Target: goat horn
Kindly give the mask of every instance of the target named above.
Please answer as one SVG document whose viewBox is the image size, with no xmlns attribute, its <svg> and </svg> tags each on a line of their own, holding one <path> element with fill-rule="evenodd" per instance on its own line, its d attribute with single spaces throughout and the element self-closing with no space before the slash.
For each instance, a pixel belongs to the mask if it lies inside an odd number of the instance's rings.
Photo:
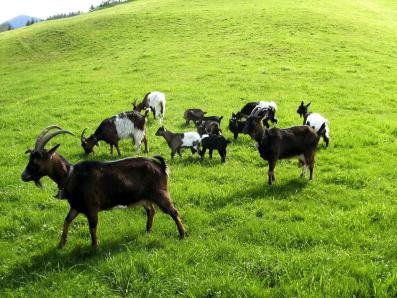
<svg viewBox="0 0 397 298">
<path fill-rule="evenodd" d="M 60 129 L 62 129 L 59 126 L 55 125 L 51 125 L 44 129 L 43 130 L 38 136 L 36 139 L 36 141 L 34 149 L 38 149 L 38 145 L 41 140 L 48 131 L 55 128 Z"/>
<path fill-rule="evenodd" d="M 86 128 L 84 129 L 83 130 L 81 134 L 81 141 L 82 143 L 85 139 L 84 135 L 86 130 L 88 129 Z"/>
<path fill-rule="evenodd" d="M 73 133 L 67 130 L 59 130 L 54 132 L 53 132 L 49 134 L 42 138 L 38 145 L 38 146 L 37 150 L 41 150 L 45 148 L 44 147 L 48 142 L 51 139 L 57 135 L 62 134 L 69 134 L 73 136 L 76 136 Z"/>
</svg>

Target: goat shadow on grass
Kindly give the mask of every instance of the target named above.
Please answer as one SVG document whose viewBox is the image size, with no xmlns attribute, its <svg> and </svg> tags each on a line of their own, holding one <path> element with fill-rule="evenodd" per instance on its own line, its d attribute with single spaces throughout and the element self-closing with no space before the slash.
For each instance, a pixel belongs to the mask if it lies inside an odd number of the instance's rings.
<svg viewBox="0 0 397 298">
<path fill-rule="evenodd" d="M 123 235 L 118 239 L 105 241 L 99 244 L 99 248 L 95 251 L 91 247 L 90 241 L 87 237 L 87 242 L 82 244 L 77 244 L 72 240 L 67 243 L 65 248 L 59 250 L 56 246 L 58 242 L 54 241 L 54 247 L 47 250 L 41 254 L 37 254 L 33 256 L 28 260 L 23 263 L 18 263 L 7 272 L 2 275 L 0 281 L 0 289 L 16 289 L 34 282 L 40 281 L 40 277 L 47 274 L 51 275 L 60 271 L 71 272 L 75 269 L 76 274 L 81 272 L 81 269 L 88 269 L 92 266 L 94 266 L 100 261 L 107 258 L 111 255 L 113 256 L 128 251 L 133 243 L 133 251 L 144 251 L 157 249 L 161 249 L 165 245 L 159 245 L 156 240 L 146 241 L 139 241 L 139 237 L 151 237 L 145 232 L 133 234 Z M 72 250 L 66 251 L 69 245 L 74 246 Z"/>
<path fill-rule="evenodd" d="M 300 178 L 290 180 L 284 183 L 276 180 L 276 182 L 272 185 L 268 185 L 266 176 L 263 180 L 263 182 L 258 182 L 252 187 L 248 187 L 238 191 L 233 194 L 233 196 L 238 197 L 246 197 L 254 199 L 265 199 L 269 198 L 282 200 L 287 199 L 291 196 L 295 194 L 297 195 L 310 183 L 308 179 L 304 179 Z"/>
</svg>

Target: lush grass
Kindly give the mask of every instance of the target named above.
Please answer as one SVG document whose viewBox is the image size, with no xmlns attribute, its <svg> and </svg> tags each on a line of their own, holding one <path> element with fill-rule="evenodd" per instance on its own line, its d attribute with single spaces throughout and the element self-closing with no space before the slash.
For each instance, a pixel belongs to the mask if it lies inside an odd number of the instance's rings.
<svg viewBox="0 0 397 298">
<path fill-rule="evenodd" d="M 139 0 L 131 3 L 69 19 L 46 22 L 0 34 L 0 295 L 65 297 L 90 295 L 173 296 L 178 293 L 187 296 L 397 296 L 397 210 L 396 206 L 397 150 L 397 5 L 391 1 L 381 0 L 348 1 L 281 1 L 243 0 L 213 1 Z M 56 249 L 68 203 L 52 199 L 56 186 L 46 177 L 43 191 L 21 181 L 19 177 L 28 160 L 24 153 L 42 128 L 54 123 L 78 133 L 86 126 L 91 133 L 102 119 L 131 108 L 132 97 L 141 97 L 149 90 L 161 90 L 167 94 L 166 128 L 176 131 L 194 130 L 183 126 L 183 109 L 200 106 L 212 114 L 225 115 L 223 125 L 226 136 L 232 138 L 226 127 L 228 117 L 246 102 L 254 100 L 275 100 L 279 107 L 278 115 L 280 127 L 300 124 L 296 109 L 301 100 L 312 100 L 312 109 L 323 114 L 331 121 L 331 147 L 318 152 L 314 181 L 301 181 L 295 160 L 280 162 L 276 168 L 277 182 L 272 188 L 266 185 L 266 165 L 246 135 L 230 145 L 226 164 L 220 164 L 219 155 L 201 162 L 185 151 L 183 159 L 171 160 L 170 192 L 190 235 L 185 241 L 178 241 L 176 227 L 169 217 L 158 211 L 151 236 L 144 234 L 145 216 L 143 209 L 119 210 L 100 213 L 98 233 L 101 242 L 98 252 L 91 252 L 86 218 L 78 217 L 72 225 L 68 244 L 61 252 Z M 62 136 L 51 142 L 62 142 L 59 152 L 74 163 L 84 159 L 78 138 Z M 170 156 L 164 140 L 153 135 L 159 125 L 150 118 L 149 129 L 150 156 L 155 153 Z M 102 144 L 94 158 L 110 159 L 108 146 Z M 123 141 L 120 147 L 124 156 L 129 156 L 134 152 L 129 141 Z"/>
</svg>

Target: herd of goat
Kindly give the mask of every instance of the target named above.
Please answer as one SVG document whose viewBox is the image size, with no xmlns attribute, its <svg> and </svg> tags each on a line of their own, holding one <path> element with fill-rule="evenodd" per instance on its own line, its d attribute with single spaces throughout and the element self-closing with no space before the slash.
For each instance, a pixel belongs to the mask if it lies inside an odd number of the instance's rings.
<svg viewBox="0 0 397 298">
<path fill-rule="evenodd" d="M 34 181 L 37 186 L 41 186 L 40 178 L 49 176 L 58 185 L 58 192 L 55 197 L 68 200 L 71 208 L 65 219 L 59 249 L 67 243 L 69 225 L 78 214 L 82 213 L 87 217 L 93 248 L 97 247 L 96 229 L 99 211 L 137 206 L 143 206 L 147 214 L 146 232 L 151 232 L 155 212 L 154 205 L 173 218 L 177 226 L 180 238 L 184 238 L 186 233 L 180 217 L 171 200 L 168 188 L 168 167 L 163 157 L 156 155 L 152 159 L 143 157 L 127 158 L 109 162 L 95 161 L 83 161 L 73 165 L 57 152 L 59 144 L 50 149 L 45 149 L 45 145 L 55 136 L 61 134 L 74 134 L 55 125 L 44 129 L 36 139 L 34 148 L 26 150 L 30 155 L 28 164 L 22 174 L 22 181 Z M 277 128 L 276 107 L 274 102 L 261 101 L 248 103 L 238 113 L 232 113 L 228 128 L 237 140 L 239 134 L 248 134 L 256 143 L 260 156 L 269 163 L 268 183 L 272 184 L 275 180 L 274 170 L 277 160 L 297 157 L 302 167 L 301 178 L 305 177 L 308 168 L 312 180 L 317 145 L 322 136 L 327 147 L 329 143 L 329 124 L 327 119 L 317 113 L 309 113 L 308 108 L 310 103 L 305 105 L 302 100 L 297 112 L 303 119 L 303 125 L 283 129 Z M 131 138 L 135 145 L 136 153 L 139 153 L 143 141 L 146 153 L 148 152 L 147 131 L 147 118 L 150 111 L 161 124 L 165 114 L 165 94 L 156 91 L 147 93 L 140 103 L 133 102 L 133 111 L 125 112 L 103 120 L 92 135 L 85 137 L 86 128 L 81 135 L 81 144 L 86 154 L 93 153 L 96 145 L 102 140 L 110 145 L 110 154 L 116 148 L 118 155 L 121 155 L 118 144 L 119 139 Z M 223 163 L 226 159 L 226 152 L 229 141 L 222 134 L 221 124 L 222 116 L 208 116 L 200 109 L 187 109 L 184 114 L 187 126 L 192 120 L 195 124 L 197 132 L 174 133 L 161 126 L 154 135 L 164 137 L 171 150 L 171 159 L 178 153 L 181 157 L 181 149 L 190 148 L 192 155 L 198 153 L 202 159 L 208 148 L 210 159 L 214 150 L 218 151 Z M 270 129 L 269 121 L 275 126 Z"/>
</svg>

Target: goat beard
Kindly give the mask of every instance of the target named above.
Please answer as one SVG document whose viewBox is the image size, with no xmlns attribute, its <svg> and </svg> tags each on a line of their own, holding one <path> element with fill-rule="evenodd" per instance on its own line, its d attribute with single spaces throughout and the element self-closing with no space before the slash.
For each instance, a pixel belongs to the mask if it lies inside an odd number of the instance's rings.
<svg viewBox="0 0 397 298">
<path fill-rule="evenodd" d="M 34 180 L 35 185 L 40 188 L 42 188 L 42 183 L 40 179 L 36 179 L 38 180 Z"/>
</svg>

